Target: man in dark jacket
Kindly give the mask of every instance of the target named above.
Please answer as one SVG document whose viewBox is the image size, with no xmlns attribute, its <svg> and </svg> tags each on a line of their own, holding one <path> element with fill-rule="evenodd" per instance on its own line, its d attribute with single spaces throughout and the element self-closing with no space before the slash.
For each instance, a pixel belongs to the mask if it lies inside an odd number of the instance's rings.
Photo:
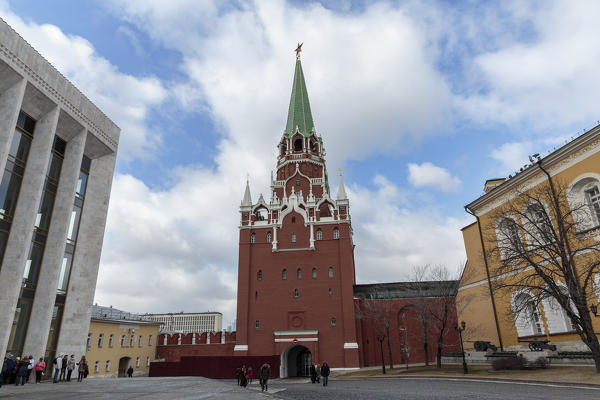
<svg viewBox="0 0 600 400">
<path fill-rule="evenodd" d="M 330 370 L 328 364 L 325 362 L 323 362 L 321 369 L 321 375 L 323 378 L 323 386 L 327 386 L 328 382 L 328 377 L 330 373 Z"/>
<path fill-rule="evenodd" d="M 4 374 L 4 383 L 6 384 L 15 382 L 13 380 L 14 375 L 15 363 L 13 359 L 13 355 L 9 354 L 8 358 L 6 359 L 3 368 Z"/>
<path fill-rule="evenodd" d="M 261 386 L 262 391 L 268 391 L 268 380 L 270 376 L 271 371 L 270 370 L 270 366 L 268 363 L 264 363 L 261 367 L 259 373 L 259 378 Z"/>
<path fill-rule="evenodd" d="M 66 373 L 68 361 L 68 355 L 65 354 L 62 359 L 61 362 L 61 367 L 60 372 L 59 381 L 65 381 L 66 379 Z"/>
<path fill-rule="evenodd" d="M 129 378 L 133 378 L 132 377 L 134 370 L 132 366 L 130 366 L 127 371 L 127 374 Z"/>
<path fill-rule="evenodd" d="M 19 385 L 20 382 L 22 386 L 24 385 L 26 380 L 29 361 L 28 359 L 24 359 L 22 360 L 18 359 L 18 362 L 16 367 L 17 377 L 16 381 L 16 385 Z"/>
</svg>

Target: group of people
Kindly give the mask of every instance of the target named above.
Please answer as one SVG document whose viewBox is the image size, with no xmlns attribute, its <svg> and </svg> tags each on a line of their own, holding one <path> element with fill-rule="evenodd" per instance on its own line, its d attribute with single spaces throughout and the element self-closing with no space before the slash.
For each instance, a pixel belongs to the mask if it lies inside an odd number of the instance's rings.
<svg viewBox="0 0 600 400">
<path fill-rule="evenodd" d="M 9 354 L 3 361 L 0 377 L 0 388 L 3 383 L 6 384 L 24 385 L 26 382 L 30 382 L 30 376 L 35 372 L 35 384 L 40 383 L 47 365 L 44 357 L 40 357 L 37 363 L 32 355 L 23 358 L 19 357 L 14 358 L 13 354 Z M 84 355 L 77 363 L 74 355 L 69 356 L 61 353 L 52 362 L 52 366 L 54 370 L 53 379 L 53 383 L 57 383 L 61 381 L 70 381 L 73 371 L 77 369 L 78 373 L 78 383 L 88 376 L 89 371 L 87 362 Z"/>
<path fill-rule="evenodd" d="M 310 377 L 312 383 L 320 383 L 321 376 L 323 379 L 323 386 L 327 386 L 329 374 L 330 374 L 330 369 L 327 363 L 323 361 L 322 367 L 317 364 L 311 365 L 310 370 Z"/>
<path fill-rule="evenodd" d="M 247 367 L 243 364 L 241 368 L 237 368 L 235 372 L 239 386 L 245 387 L 252 382 L 253 378 L 253 371 L 252 367 Z M 264 363 L 261 367 L 259 371 L 259 380 L 261 387 L 262 391 L 268 391 L 268 380 L 271 373 L 270 366 L 268 363 Z"/>
</svg>

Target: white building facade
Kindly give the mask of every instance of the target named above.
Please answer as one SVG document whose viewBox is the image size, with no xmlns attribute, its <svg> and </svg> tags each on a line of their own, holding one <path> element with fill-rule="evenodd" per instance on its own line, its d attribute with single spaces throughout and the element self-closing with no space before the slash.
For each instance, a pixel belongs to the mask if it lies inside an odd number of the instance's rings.
<svg viewBox="0 0 600 400">
<path fill-rule="evenodd" d="M 81 356 L 85 353 L 92 303 L 94 296 L 120 130 L 115 124 L 6 23 L 0 19 L 0 165 L 2 172 L 0 183 L 0 311 L 0 354 L 51 356 L 60 352 Z"/>
<path fill-rule="evenodd" d="M 161 323 L 160 332 L 179 333 L 185 334 L 190 333 L 217 332 L 222 330 L 222 314 L 218 312 L 208 312 L 206 313 L 178 313 L 156 314 L 144 314 L 142 317 L 147 320 L 156 321 Z"/>
</svg>

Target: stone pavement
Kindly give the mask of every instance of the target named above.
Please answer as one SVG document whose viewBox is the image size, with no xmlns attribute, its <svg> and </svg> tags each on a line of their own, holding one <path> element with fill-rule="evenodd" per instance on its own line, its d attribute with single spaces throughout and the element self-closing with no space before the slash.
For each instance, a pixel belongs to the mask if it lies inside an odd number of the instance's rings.
<svg viewBox="0 0 600 400">
<path fill-rule="evenodd" d="M 27 384 L 23 386 L 3 385 L 0 389 L 0 399 L 63 400 L 75 399 L 80 400 L 104 399 L 117 400 L 125 399 L 166 400 L 218 399 L 227 400 L 263 400 L 277 398 L 271 394 L 262 393 L 255 382 L 249 390 L 237 386 L 235 381 L 226 381 L 212 380 L 200 377 L 168 377 L 154 378 L 140 377 L 138 378 L 89 378 L 80 383 L 75 381 L 56 383 L 46 382 L 39 384 Z"/>
</svg>

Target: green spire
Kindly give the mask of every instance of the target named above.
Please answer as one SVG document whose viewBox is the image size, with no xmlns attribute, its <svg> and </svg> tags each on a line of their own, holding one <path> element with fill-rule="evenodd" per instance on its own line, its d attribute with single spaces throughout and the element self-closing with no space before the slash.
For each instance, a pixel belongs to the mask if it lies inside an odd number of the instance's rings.
<svg viewBox="0 0 600 400">
<path fill-rule="evenodd" d="M 286 127 L 285 130 L 284 135 L 289 138 L 296 132 L 296 126 L 304 136 L 308 136 L 312 133 L 314 126 L 305 82 L 299 55 L 296 62 L 294 77 Z"/>
</svg>

